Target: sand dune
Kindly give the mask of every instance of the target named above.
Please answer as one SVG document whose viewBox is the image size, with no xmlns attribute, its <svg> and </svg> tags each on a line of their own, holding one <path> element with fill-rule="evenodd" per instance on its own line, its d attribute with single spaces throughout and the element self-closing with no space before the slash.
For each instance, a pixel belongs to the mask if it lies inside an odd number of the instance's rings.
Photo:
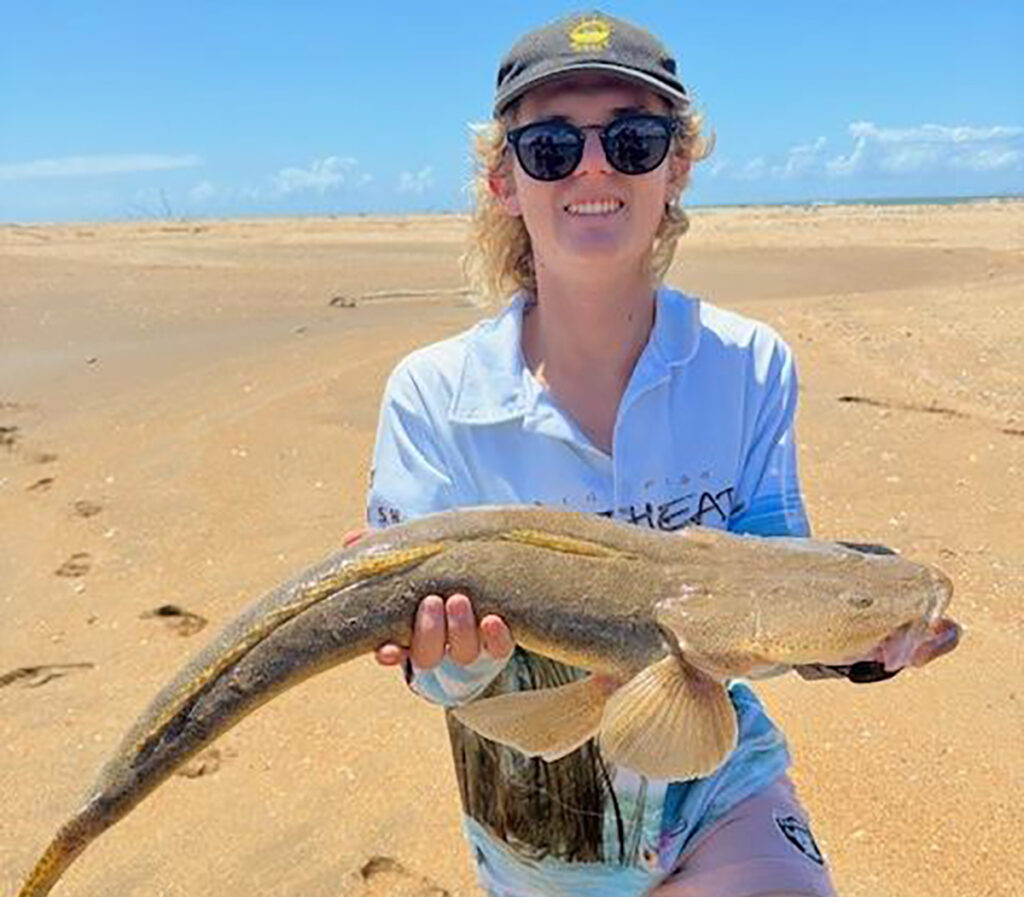
<svg viewBox="0 0 1024 897">
<path fill-rule="evenodd" d="M 262 591 L 337 546 L 342 531 L 359 522 L 380 387 L 394 362 L 412 348 L 465 327 L 481 315 L 464 294 L 457 264 L 462 218 L 402 218 L 0 227 L 0 742 L 0 894 L 10 894 L 135 715 L 176 668 L 216 629 Z M 874 686 L 775 680 L 757 686 L 793 744 L 795 777 L 843 895 L 1009 895 L 1019 892 L 1024 823 L 1022 608 L 1024 520 L 1024 203 L 1005 202 L 943 207 L 757 209 L 696 213 L 669 278 L 675 285 L 774 324 L 795 347 L 801 371 L 800 459 L 809 508 L 818 535 L 885 543 L 943 567 L 956 581 L 954 611 L 969 629 L 961 650 L 933 666 Z M 93 846 L 69 873 L 58 893 L 72 895 L 280 895 L 286 897 L 477 895 L 459 828 L 457 797 L 441 716 L 367 659 L 323 675 L 275 701 L 231 732 Z"/>
</svg>

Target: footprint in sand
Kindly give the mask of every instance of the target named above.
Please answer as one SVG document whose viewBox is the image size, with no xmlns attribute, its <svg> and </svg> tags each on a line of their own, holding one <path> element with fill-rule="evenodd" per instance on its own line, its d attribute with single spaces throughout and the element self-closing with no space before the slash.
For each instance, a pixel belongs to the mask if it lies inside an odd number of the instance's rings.
<svg viewBox="0 0 1024 897">
<path fill-rule="evenodd" d="M 90 554 L 86 552 L 75 552 L 54 571 L 54 574 L 58 576 L 72 578 L 84 576 L 91 568 L 92 559 Z"/>
<path fill-rule="evenodd" d="M 55 477 L 44 477 L 37 480 L 25 488 L 28 491 L 38 493 L 48 492 L 55 482 Z"/>
<path fill-rule="evenodd" d="M 368 895 L 388 895 L 388 897 L 451 897 L 450 892 L 425 877 L 416 874 L 407 869 L 399 860 L 388 856 L 377 855 L 370 858 L 358 871 L 358 876 L 365 885 L 361 893 Z"/>
<path fill-rule="evenodd" d="M 5 447 L 9 451 L 13 450 L 20 437 L 20 428 L 13 425 L 0 425 L 0 447 Z"/>
<path fill-rule="evenodd" d="M 76 515 L 85 518 L 90 518 L 102 512 L 103 506 L 97 502 L 85 499 L 78 499 L 73 504 L 73 510 Z"/>
<path fill-rule="evenodd" d="M 44 665 L 24 667 L 19 668 L 0 675 L 0 688 L 17 683 L 23 687 L 32 688 L 40 687 L 55 679 L 63 677 L 75 672 L 94 668 L 94 664 L 86 662 L 79 663 Z"/>
<path fill-rule="evenodd" d="M 216 773 L 224 762 L 236 756 L 236 752 L 229 748 L 218 748 L 214 747 L 202 752 L 190 760 L 177 770 L 176 774 L 180 776 L 193 779 L 208 776 Z"/>
<path fill-rule="evenodd" d="M 204 617 L 172 604 L 166 604 L 140 614 L 140 619 L 160 618 L 165 620 L 167 627 L 182 637 L 194 635 L 205 627 L 208 621 Z"/>
</svg>

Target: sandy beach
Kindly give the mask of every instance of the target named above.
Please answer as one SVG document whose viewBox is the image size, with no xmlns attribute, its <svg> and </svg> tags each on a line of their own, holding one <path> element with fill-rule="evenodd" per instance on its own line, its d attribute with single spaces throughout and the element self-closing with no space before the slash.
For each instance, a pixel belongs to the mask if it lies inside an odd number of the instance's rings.
<svg viewBox="0 0 1024 897">
<path fill-rule="evenodd" d="M 342 532 L 360 523 L 380 392 L 392 365 L 412 348 L 463 329 L 485 313 L 466 296 L 458 265 L 466 220 L 455 216 L 0 227 L 0 848 L 0 895 L 12 894 L 58 825 L 72 812 L 104 760 L 143 706 L 201 644 L 259 594 L 338 547 Z M 942 895 L 976 897 L 1019 895 L 1024 833 L 1024 614 L 1024 201 L 956 205 L 706 210 L 695 212 L 668 279 L 681 289 L 773 324 L 795 348 L 801 374 L 800 464 L 816 536 L 883 543 L 946 570 L 957 586 L 952 612 L 968 629 L 960 650 L 930 666 L 869 687 L 785 677 L 756 685 L 790 740 L 796 781 L 843 897 Z M 480 894 L 460 830 L 458 799 L 441 712 L 410 695 L 398 676 L 364 659 L 313 678 L 246 719 L 94 844 L 69 871 L 54 897 L 250 897 L 469 897 Z"/>
</svg>

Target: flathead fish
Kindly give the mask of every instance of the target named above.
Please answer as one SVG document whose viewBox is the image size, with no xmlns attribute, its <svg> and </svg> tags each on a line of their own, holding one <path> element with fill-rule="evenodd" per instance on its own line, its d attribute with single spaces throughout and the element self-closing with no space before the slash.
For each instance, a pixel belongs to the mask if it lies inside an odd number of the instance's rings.
<svg viewBox="0 0 1024 897">
<path fill-rule="evenodd" d="M 712 773 L 736 745 L 737 721 L 725 687 L 727 679 L 771 676 L 804 664 L 844 664 L 865 657 L 895 631 L 925 632 L 943 613 L 952 594 L 949 580 L 938 571 L 899 557 L 867 554 L 836 544 L 802 539 L 765 539 L 694 528 L 666 535 L 591 515 L 534 508 L 478 508 L 436 514 L 372 534 L 265 596 L 234 620 L 159 693 L 106 764 L 81 808 L 61 827 L 20 890 L 19 897 L 45 896 L 88 843 L 126 814 L 183 763 L 263 703 L 318 672 L 368 653 L 387 642 L 408 643 L 418 601 L 430 594 L 468 593 L 479 616 L 495 612 L 506 620 L 519 646 L 597 674 L 565 686 L 480 699 L 457 710 L 458 718 L 484 736 L 549 760 L 564 756 L 596 735 L 605 760 L 656 778 L 683 780 Z"/>
</svg>

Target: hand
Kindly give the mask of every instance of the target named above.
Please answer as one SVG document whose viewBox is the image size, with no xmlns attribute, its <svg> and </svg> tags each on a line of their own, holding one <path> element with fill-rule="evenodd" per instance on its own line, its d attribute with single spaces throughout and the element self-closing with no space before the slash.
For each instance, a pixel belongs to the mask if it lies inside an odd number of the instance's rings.
<svg viewBox="0 0 1024 897">
<path fill-rule="evenodd" d="M 342 543 L 343 547 L 347 548 L 354 544 L 368 534 L 369 529 L 364 527 L 351 529 L 345 532 L 342 537 Z"/>
<path fill-rule="evenodd" d="M 504 620 L 496 615 L 486 615 L 477 626 L 471 602 L 465 595 L 454 594 L 445 601 L 435 595 L 424 598 L 417 609 L 411 648 L 389 643 L 378 648 L 375 654 L 378 663 L 387 666 L 402 665 L 409 656 L 417 668 L 428 669 L 440 663 L 447 649 L 453 660 L 460 665 L 471 665 L 483 650 L 496 659 L 504 658 L 513 650 L 514 642 Z M 370 531 L 366 527 L 348 530 L 342 537 L 342 545 L 347 548 L 356 543 Z"/>
<path fill-rule="evenodd" d="M 835 666 L 817 664 L 797 665 L 794 670 L 804 679 L 811 680 L 834 678 L 848 678 L 852 681 L 861 683 L 882 681 L 896 675 L 905 666 L 922 666 L 955 649 L 961 637 L 962 629 L 954 620 L 942 618 L 934 624 L 926 637 L 915 636 L 911 625 L 902 628 L 882 642 L 870 655 L 856 662 Z"/>
<path fill-rule="evenodd" d="M 447 652 L 457 664 L 465 666 L 474 663 L 482 650 L 497 660 L 506 657 L 515 646 L 510 631 L 502 618 L 493 614 L 487 615 L 477 624 L 471 602 L 466 595 L 454 594 L 445 600 L 436 595 L 427 596 L 420 603 L 417 610 L 410 648 L 389 643 L 378 648 L 375 655 L 378 663 L 387 666 L 403 664 L 408 657 L 416 668 L 429 669 L 439 664 Z"/>
</svg>

